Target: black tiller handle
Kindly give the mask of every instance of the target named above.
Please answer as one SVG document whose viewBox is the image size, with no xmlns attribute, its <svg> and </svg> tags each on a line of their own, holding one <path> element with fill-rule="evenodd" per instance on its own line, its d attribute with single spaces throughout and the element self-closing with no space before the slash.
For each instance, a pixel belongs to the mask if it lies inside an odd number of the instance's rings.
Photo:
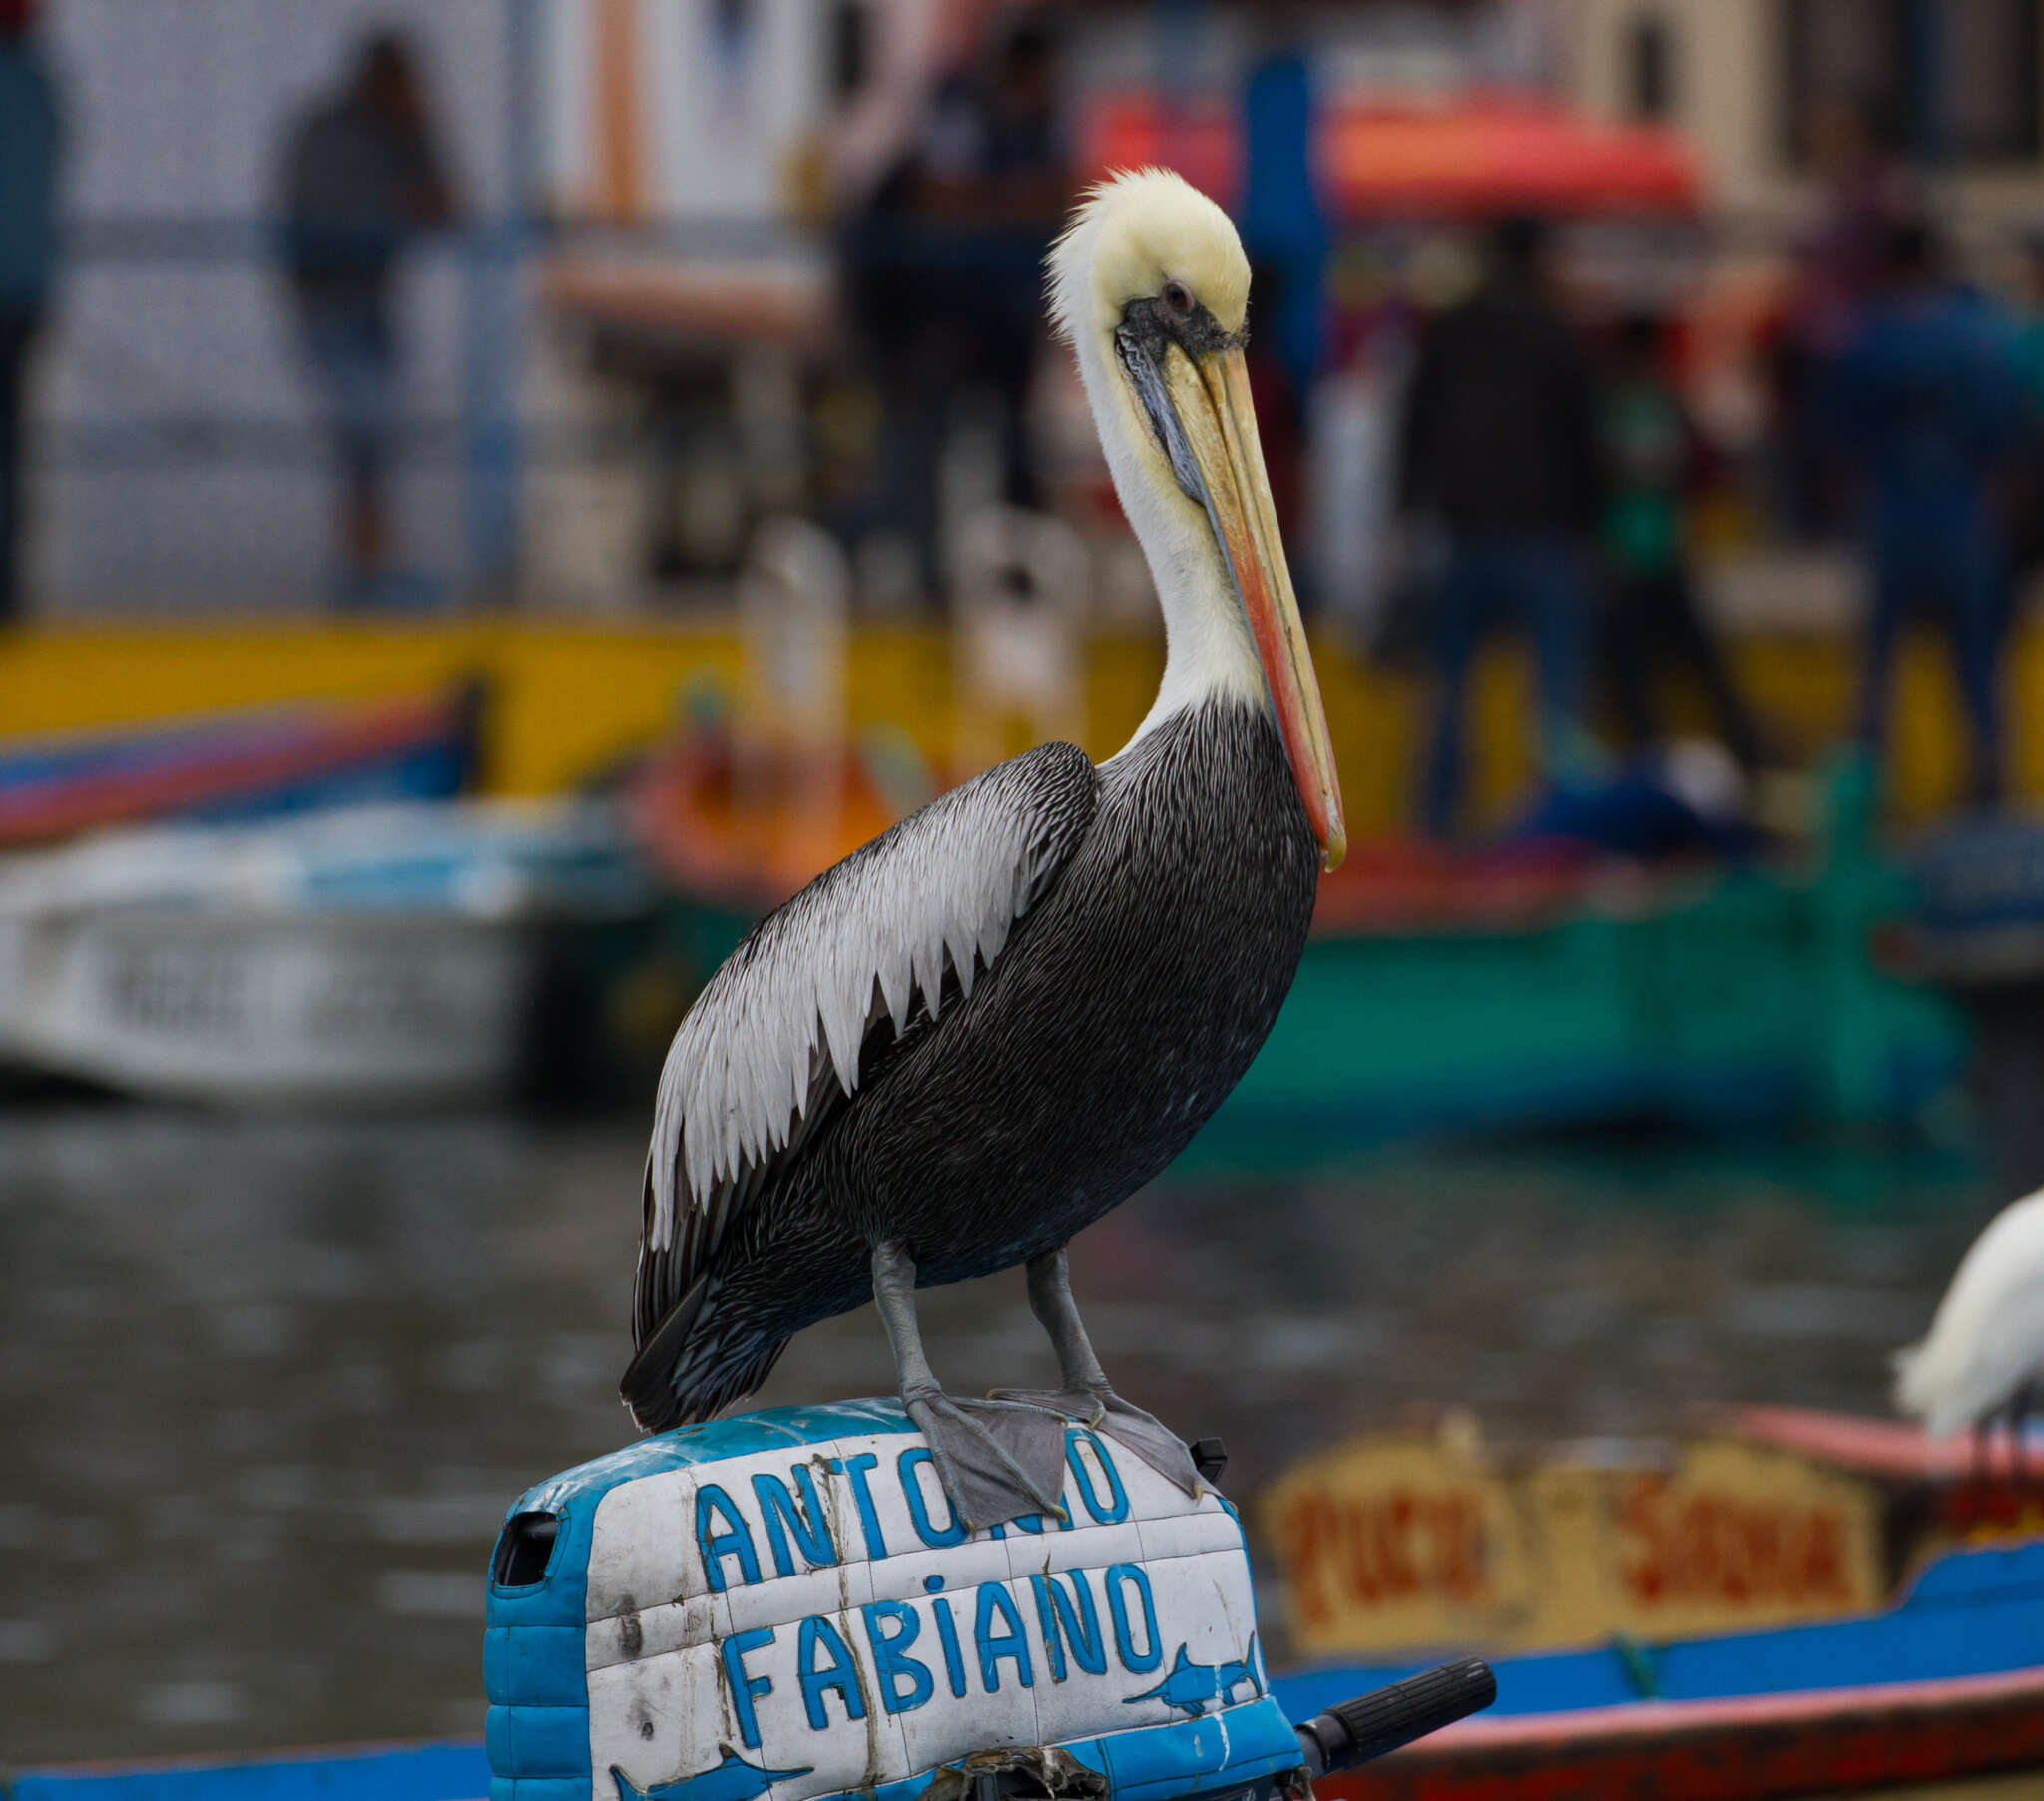
<svg viewBox="0 0 2044 1801">
<path fill-rule="evenodd" d="M 1493 1704 L 1497 1693 L 1496 1677 L 1486 1662 L 1473 1657 L 1435 1667 L 1371 1693 L 1333 1706 L 1297 1730 L 1308 1751 L 1308 1764 L 1319 1763 L 1314 1775 L 1340 1770 L 1386 1754 Z"/>
</svg>

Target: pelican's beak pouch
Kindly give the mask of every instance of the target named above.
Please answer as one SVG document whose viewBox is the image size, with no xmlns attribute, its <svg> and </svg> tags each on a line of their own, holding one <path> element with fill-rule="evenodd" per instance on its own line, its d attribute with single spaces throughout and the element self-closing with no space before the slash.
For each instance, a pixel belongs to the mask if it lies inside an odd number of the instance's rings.
<svg viewBox="0 0 2044 1801">
<path fill-rule="evenodd" d="M 1069 1429 L 1062 1513 L 968 1534 L 953 1518 L 923 1439 L 892 1400 L 755 1413 L 667 1433 L 561 1475 L 517 1501 L 496 1547 L 486 1611 L 487 1738 L 494 1801 L 757 1800 L 986 1801 L 1010 1793 L 1157 1801 L 1226 1791 L 1259 1801 L 1300 1771 L 1301 1740 L 1266 1687 L 1242 1526 L 1232 1507 L 1209 1488 L 1195 1501 L 1133 1456 L 1078 1426 Z"/>
</svg>

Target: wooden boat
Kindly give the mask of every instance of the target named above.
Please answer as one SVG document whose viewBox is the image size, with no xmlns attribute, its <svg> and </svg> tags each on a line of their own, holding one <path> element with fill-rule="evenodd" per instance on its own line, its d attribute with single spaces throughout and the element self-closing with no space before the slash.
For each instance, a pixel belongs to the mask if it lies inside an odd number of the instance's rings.
<svg viewBox="0 0 2044 1801">
<path fill-rule="evenodd" d="M 1951 1553 L 1930 1565 L 1892 1608 L 1848 1619 L 1656 1644 L 1620 1640 L 1599 1647 L 1495 1659 L 1499 1700 L 1484 1718 L 1465 1722 L 1364 1769 L 1329 1778 L 1319 1792 L 1338 1801 L 1514 1801 L 1550 1796 L 1583 1801 L 1649 1795 L 1657 1801 L 1761 1801 L 1777 1796 L 2011 1797 L 2044 1792 L 2044 1540 Z M 1328 1699 L 1408 1674 L 1412 1665 L 1348 1664 L 1278 1678 L 1273 1689 L 1292 1717 L 1305 1717 Z"/>
</svg>

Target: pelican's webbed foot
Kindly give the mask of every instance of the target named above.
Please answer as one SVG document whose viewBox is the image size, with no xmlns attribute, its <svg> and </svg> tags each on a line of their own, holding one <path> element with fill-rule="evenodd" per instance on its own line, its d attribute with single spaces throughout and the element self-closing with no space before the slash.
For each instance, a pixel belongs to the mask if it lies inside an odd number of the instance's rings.
<svg viewBox="0 0 2044 1801">
<path fill-rule="evenodd" d="M 1030 1514 L 1062 1515 L 1060 1499 L 1065 1468 L 1064 1423 L 1050 1412 L 1000 1401 L 955 1398 L 933 1385 L 902 1391 L 906 1410 L 929 1444 L 941 1483 L 960 1521 L 975 1531 Z"/>
<path fill-rule="evenodd" d="M 1053 1414 L 1003 1401 L 958 1399 L 946 1394 L 932 1372 L 922 1346 L 914 1308 L 915 1268 L 905 1244 L 884 1241 L 872 1249 L 873 1298 L 895 1356 L 900 1395 L 909 1416 L 928 1441 L 940 1481 L 959 1521 L 974 1532 L 1023 1516 L 1047 1513 L 1060 1517 L 1065 1458 L 1064 1426 Z"/>
<path fill-rule="evenodd" d="M 1059 1361 L 1062 1387 L 1055 1391 L 995 1390 L 995 1398 L 1039 1407 L 1087 1426 L 1117 1440 L 1191 1496 L 1197 1497 L 1205 1486 L 1187 1446 L 1150 1414 L 1129 1404 L 1112 1390 L 1089 1341 L 1071 1293 L 1066 1250 L 1062 1246 L 1029 1259 L 1026 1269 L 1030 1306 L 1049 1336 Z"/>
<path fill-rule="evenodd" d="M 989 1391 L 989 1399 L 1039 1409 L 1093 1429 L 1101 1428 L 1107 1415 L 1112 1390 L 1067 1388 L 1055 1390 L 1008 1388 L 1004 1387 Z"/>
<path fill-rule="evenodd" d="M 1188 1445 L 1152 1415 L 1122 1399 L 1110 1389 L 1103 1392 L 1106 1411 L 1098 1430 L 1134 1452 L 1188 1495 L 1196 1498 L 1208 1487 L 1195 1465 Z"/>
<path fill-rule="evenodd" d="M 1104 1384 L 1087 1389 L 1036 1390 L 1000 1389 L 992 1391 L 992 1399 L 1029 1406 L 1083 1425 L 1119 1442 L 1191 1496 L 1198 1496 L 1206 1486 L 1194 1463 L 1188 1446 L 1152 1415 L 1123 1399 Z"/>
</svg>

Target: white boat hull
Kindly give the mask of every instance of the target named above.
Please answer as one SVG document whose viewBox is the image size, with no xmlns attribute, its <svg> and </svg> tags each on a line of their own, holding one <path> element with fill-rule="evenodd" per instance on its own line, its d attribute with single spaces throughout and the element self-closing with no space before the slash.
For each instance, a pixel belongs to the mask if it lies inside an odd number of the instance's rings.
<svg viewBox="0 0 2044 1801">
<path fill-rule="evenodd" d="M 237 1106 L 426 1106 L 498 1097 L 515 1081 L 540 951 L 534 921 L 431 913 L 276 913 L 144 907 L 0 920 L 0 1058 L 24 1068 L 84 1079 L 137 1095 Z"/>
</svg>

